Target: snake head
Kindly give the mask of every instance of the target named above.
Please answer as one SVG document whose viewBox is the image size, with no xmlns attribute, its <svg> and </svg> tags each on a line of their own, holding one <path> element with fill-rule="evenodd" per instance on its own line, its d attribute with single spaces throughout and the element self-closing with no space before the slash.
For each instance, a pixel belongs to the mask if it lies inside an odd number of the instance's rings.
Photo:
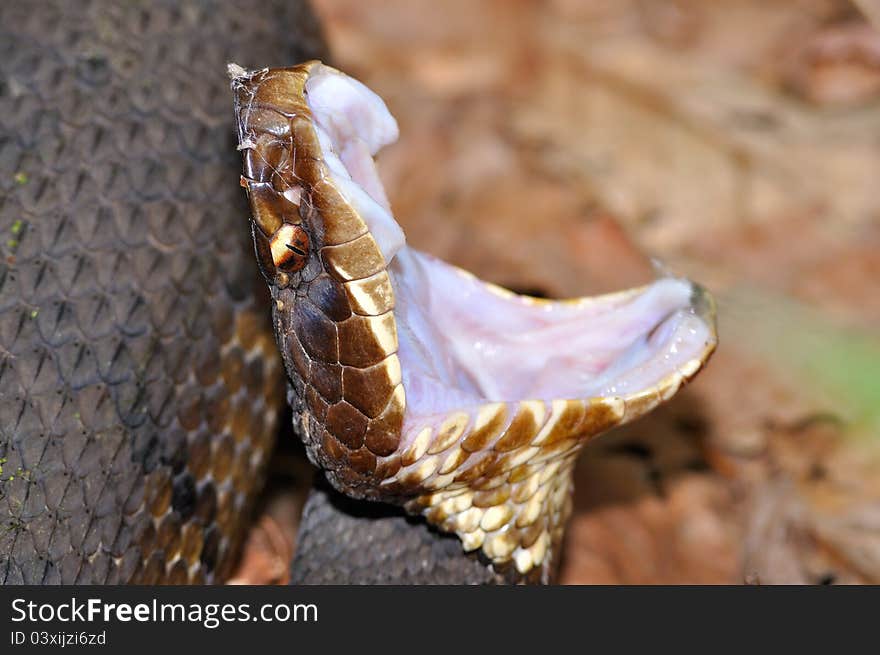
<svg viewBox="0 0 880 655">
<path fill-rule="evenodd" d="M 686 280 L 664 276 L 649 285 L 603 296 L 553 301 L 518 295 L 409 247 L 393 216 L 372 158 L 397 136 L 397 126 L 381 99 L 359 82 L 314 60 L 289 69 L 233 70 L 235 104 L 256 255 L 273 296 L 276 337 L 288 374 L 294 419 L 312 461 L 324 469 L 332 484 L 349 495 L 399 504 L 443 530 L 456 533 L 467 551 L 480 549 L 497 567 L 513 566 L 522 575 L 549 575 L 571 506 L 572 470 L 577 453 L 590 438 L 642 415 L 671 397 L 704 366 L 716 344 L 713 300 L 706 291 Z"/>
</svg>

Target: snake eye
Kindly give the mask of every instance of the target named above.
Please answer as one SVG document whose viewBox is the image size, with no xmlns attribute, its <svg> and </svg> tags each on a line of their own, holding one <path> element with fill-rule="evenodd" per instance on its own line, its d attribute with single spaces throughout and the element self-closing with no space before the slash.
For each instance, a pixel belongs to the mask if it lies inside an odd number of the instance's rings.
<svg viewBox="0 0 880 655">
<path fill-rule="evenodd" d="M 278 269 L 287 272 L 295 272 L 301 270 L 307 262 L 310 244 L 308 233 L 300 225 L 283 224 L 271 238 L 270 245 L 273 262 Z"/>
</svg>

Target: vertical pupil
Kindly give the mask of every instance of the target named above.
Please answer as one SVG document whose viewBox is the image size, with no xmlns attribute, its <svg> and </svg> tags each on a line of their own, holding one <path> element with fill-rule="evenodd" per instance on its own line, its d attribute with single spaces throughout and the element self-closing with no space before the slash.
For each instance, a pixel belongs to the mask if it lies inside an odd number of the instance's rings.
<svg viewBox="0 0 880 655">
<path fill-rule="evenodd" d="M 283 250 L 279 254 L 280 266 L 286 270 L 291 272 L 299 270 L 305 266 L 309 251 L 309 241 L 308 234 L 300 226 L 288 226 L 282 229 L 288 233 L 277 235 L 283 239 Z M 281 255 L 284 251 L 287 255 Z"/>
</svg>

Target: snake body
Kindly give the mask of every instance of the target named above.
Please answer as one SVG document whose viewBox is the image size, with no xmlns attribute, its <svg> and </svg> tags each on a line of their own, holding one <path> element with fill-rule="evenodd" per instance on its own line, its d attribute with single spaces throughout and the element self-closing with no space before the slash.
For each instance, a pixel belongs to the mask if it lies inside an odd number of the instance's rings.
<svg viewBox="0 0 880 655">
<path fill-rule="evenodd" d="M 247 209 L 235 185 L 236 161 L 223 68 L 231 58 L 255 65 L 319 55 L 324 51 L 315 22 L 303 2 L 248 0 L 231 3 L 207 0 L 39 2 L 0 2 L 0 405 L 0 583 L 189 583 L 222 581 L 231 572 L 276 430 L 277 413 L 283 402 L 280 370 L 246 233 L 240 226 Z"/>
<path fill-rule="evenodd" d="M 291 568 L 291 584 L 507 584 L 523 580 L 512 570 L 497 572 L 488 560 L 477 553 L 463 553 L 460 541 L 456 536 L 442 533 L 416 517 L 409 516 L 400 508 L 389 504 L 353 499 L 333 488 L 320 477 L 307 501 L 301 520 L 296 553 Z"/>
</svg>

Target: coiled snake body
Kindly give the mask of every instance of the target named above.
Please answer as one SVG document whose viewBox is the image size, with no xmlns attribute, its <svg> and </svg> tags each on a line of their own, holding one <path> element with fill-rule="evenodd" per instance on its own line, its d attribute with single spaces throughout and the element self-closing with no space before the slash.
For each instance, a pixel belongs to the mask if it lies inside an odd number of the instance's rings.
<svg viewBox="0 0 880 655">
<path fill-rule="evenodd" d="M 235 184 L 237 164 L 224 69 L 227 61 L 240 58 L 253 66 L 318 55 L 324 51 L 314 21 L 302 1 L 160 1 L 0 2 L 0 449 L 0 583 L 214 582 L 229 576 L 276 431 L 283 390 L 280 370 L 242 218 L 248 211 Z"/>
</svg>

